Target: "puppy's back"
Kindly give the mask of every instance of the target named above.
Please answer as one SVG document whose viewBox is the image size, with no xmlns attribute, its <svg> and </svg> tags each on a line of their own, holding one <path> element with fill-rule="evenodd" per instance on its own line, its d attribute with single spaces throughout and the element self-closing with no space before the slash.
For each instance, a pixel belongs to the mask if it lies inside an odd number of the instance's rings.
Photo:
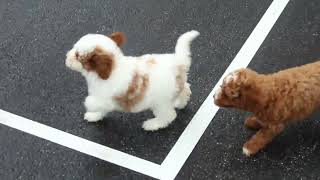
<svg viewBox="0 0 320 180">
<path fill-rule="evenodd" d="M 316 110 L 320 109 L 320 61 L 296 67 L 281 71 L 277 73 L 270 75 L 274 81 L 272 89 L 273 88 L 274 95 L 277 99 L 276 108 L 283 116 L 287 116 L 286 120 L 299 120 L 304 118 Z"/>
</svg>

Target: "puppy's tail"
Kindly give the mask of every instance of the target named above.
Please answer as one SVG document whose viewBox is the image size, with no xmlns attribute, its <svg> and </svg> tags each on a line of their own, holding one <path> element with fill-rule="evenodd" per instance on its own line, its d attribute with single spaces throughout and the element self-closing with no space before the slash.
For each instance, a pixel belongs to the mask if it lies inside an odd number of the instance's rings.
<svg viewBox="0 0 320 180">
<path fill-rule="evenodd" d="M 181 57 L 179 59 L 184 62 L 180 62 L 184 64 L 185 64 L 189 67 L 191 63 L 191 59 L 190 56 L 191 54 L 190 49 L 190 45 L 193 40 L 200 34 L 198 31 L 193 30 L 188 32 L 187 32 L 183 34 L 178 38 L 177 43 L 175 49 L 176 56 L 177 55 Z"/>
</svg>

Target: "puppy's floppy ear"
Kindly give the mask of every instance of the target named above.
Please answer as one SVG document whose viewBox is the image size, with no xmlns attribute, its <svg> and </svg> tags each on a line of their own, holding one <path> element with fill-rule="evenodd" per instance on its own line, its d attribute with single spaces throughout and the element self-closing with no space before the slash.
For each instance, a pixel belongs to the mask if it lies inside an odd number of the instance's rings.
<svg viewBox="0 0 320 180">
<path fill-rule="evenodd" d="M 119 47 L 123 45 L 125 43 L 126 39 L 125 34 L 122 32 L 115 32 L 110 35 L 109 36 Z"/>
<path fill-rule="evenodd" d="M 257 73 L 256 72 L 250 69 L 248 69 L 242 68 L 244 69 L 240 69 L 232 73 L 226 78 L 225 83 L 225 91 L 227 96 L 234 98 L 239 97 L 244 92 L 251 91 L 252 88 L 254 88 L 255 82 L 254 84 Z"/>
<path fill-rule="evenodd" d="M 237 81 L 239 80 L 238 76 L 238 72 L 232 72 L 225 77 L 223 81 L 223 90 L 226 96 L 228 96 L 230 98 L 235 98 L 239 97 L 239 94 L 240 88 Z"/>
<path fill-rule="evenodd" d="M 100 78 L 105 80 L 108 79 L 111 74 L 114 67 L 114 60 L 113 55 L 106 52 L 103 49 L 98 46 L 99 47 L 96 47 L 92 55 L 88 60 L 88 64 L 89 68 L 90 69 L 96 72 Z"/>
<path fill-rule="evenodd" d="M 228 97 L 233 98 L 238 98 L 240 95 L 240 87 L 238 86 L 226 86 L 224 90 L 225 93 Z"/>
<path fill-rule="evenodd" d="M 241 90 L 242 89 L 245 87 L 247 79 L 245 71 L 245 69 L 240 69 L 233 72 L 232 71 L 229 75 L 228 74 L 224 80 L 224 91 L 227 96 L 231 98 L 237 98 L 240 96 Z"/>
</svg>

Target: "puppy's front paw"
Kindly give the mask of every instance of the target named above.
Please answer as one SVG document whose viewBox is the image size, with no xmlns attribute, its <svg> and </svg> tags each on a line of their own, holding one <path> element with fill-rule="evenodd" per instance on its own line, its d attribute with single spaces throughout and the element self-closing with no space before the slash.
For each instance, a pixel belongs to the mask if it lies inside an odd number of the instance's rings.
<svg viewBox="0 0 320 180">
<path fill-rule="evenodd" d="M 259 146 L 251 141 L 249 141 L 245 143 L 242 149 L 243 150 L 243 154 L 249 157 L 249 156 L 253 156 L 260 150 Z"/>
<path fill-rule="evenodd" d="M 164 128 L 168 126 L 168 123 L 166 123 L 162 121 L 157 118 L 154 118 L 150 119 L 144 122 L 142 127 L 143 127 L 144 130 L 149 131 L 154 131 Z"/>
<path fill-rule="evenodd" d="M 243 147 L 242 151 L 243 149 L 243 154 L 249 157 L 250 156 L 253 154 L 249 151 L 251 150 L 249 150 L 245 147 Z"/>
<path fill-rule="evenodd" d="M 96 122 L 102 119 L 103 117 L 101 113 L 99 112 L 86 112 L 84 116 L 84 120 L 87 120 L 89 122 Z"/>
</svg>

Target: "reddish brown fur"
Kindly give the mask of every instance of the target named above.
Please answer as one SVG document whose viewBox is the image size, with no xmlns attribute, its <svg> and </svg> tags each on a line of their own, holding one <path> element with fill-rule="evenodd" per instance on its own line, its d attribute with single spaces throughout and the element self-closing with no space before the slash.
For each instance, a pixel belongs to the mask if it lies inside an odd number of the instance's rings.
<svg viewBox="0 0 320 180">
<path fill-rule="evenodd" d="M 115 43 L 116 41 L 116 43 L 119 47 L 123 45 L 125 43 L 126 39 L 125 35 L 123 34 L 125 33 L 119 32 L 115 32 L 113 33 L 109 36 Z"/>
<path fill-rule="evenodd" d="M 251 112 L 254 114 L 245 121 L 245 126 L 256 129 L 261 129 L 243 146 L 253 155 L 263 148 L 277 135 L 283 130 L 285 125 L 291 122 L 302 120 L 308 116 L 320 107 L 320 61 L 317 62 L 281 71 L 277 73 L 266 75 L 258 74 L 250 69 L 243 69 L 236 71 L 236 78 L 227 83 L 225 80 L 222 86 L 222 91 L 219 96 L 215 96 L 215 104 L 224 107 L 232 107 Z"/>
<path fill-rule="evenodd" d="M 251 156 L 255 154 L 273 140 L 273 138 L 283 131 L 284 127 L 284 124 L 278 124 L 280 125 L 275 125 L 264 127 L 257 131 L 257 133 L 251 137 L 251 139 L 247 141 L 244 145 L 244 148 L 248 150 Z"/>
<path fill-rule="evenodd" d="M 246 127 L 256 130 L 260 129 L 261 128 L 262 128 L 261 124 L 257 118 L 258 117 L 252 116 L 248 116 L 250 117 L 247 117 L 244 123 Z"/>
<path fill-rule="evenodd" d="M 111 74 L 113 69 L 114 69 L 115 64 L 114 62 L 113 55 L 106 52 L 99 46 L 97 46 L 93 52 L 85 56 L 79 56 L 78 52 L 77 54 L 76 52 L 76 57 L 82 64 L 85 69 L 89 71 L 94 71 L 98 74 L 100 78 L 104 79 L 108 79 Z"/>
<path fill-rule="evenodd" d="M 119 96 L 114 97 L 114 100 L 125 110 L 130 112 L 138 103 L 142 101 L 145 95 L 147 88 L 149 84 L 149 76 L 147 75 L 143 75 L 136 72 L 126 92 L 123 94 Z"/>
</svg>

